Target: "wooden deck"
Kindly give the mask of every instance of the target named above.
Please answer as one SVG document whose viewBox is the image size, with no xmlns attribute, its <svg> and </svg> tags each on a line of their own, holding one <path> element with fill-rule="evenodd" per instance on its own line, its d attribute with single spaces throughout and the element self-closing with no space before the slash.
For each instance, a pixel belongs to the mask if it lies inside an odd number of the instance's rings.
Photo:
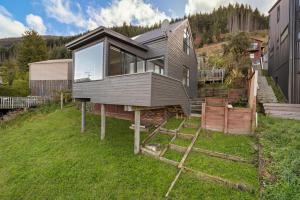
<svg viewBox="0 0 300 200">
<path fill-rule="evenodd" d="M 38 105 L 44 104 L 47 100 L 47 98 L 45 97 L 0 97 L 0 109 L 12 109 L 25 108 L 34 107 Z"/>
<path fill-rule="evenodd" d="M 288 119 L 293 119 L 300 120 L 300 104 L 288 104 L 270 103 L 264 103 L 263 106 L 266 114 L 271 116 L 276 117 Z"/>
<path fill-rule="evenodd" d="M 225 76 L 225 69 L 213 69 L 211 70 L 199 70 L 198 73 L 198 77 L 199 81 L 204 82 L 217 82 L 221 81 L 223 83 Z"/>
</svg>

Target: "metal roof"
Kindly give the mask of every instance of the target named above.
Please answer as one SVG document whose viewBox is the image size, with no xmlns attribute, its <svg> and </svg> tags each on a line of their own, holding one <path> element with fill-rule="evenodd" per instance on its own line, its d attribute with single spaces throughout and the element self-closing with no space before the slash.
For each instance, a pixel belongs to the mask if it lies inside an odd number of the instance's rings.
<svg viewBox="0 0 300 200">
<path fill-rule="evenodd" d="M 141 34 L 131 38 L 127 37 L 108 28 L 106 28 L 102 26 L 101 26 L 96 29 L 87 33 L 80 37 L 66 44 L 66 47 L 72 50 L 89 43 L 102 37 L 105 35 L 122 41 L 133 46 L 141 49 L 147 52 L 148 48 L 148 47 L 144 44 L 148 42 L 153 41 L 160 38 L 166 37 L 165 33 L 163 32 L 161 28 L 155 29 L 151 31 Z M 186 20 L 188 19 L 180 21 L 170 24 L 168 27 L 168 31 L 173 31 L 184 22 L 188 21 Z"/>
<path fill-rule="evenodd" d="M 130 38 L 127 37 L 108 28 L 106 28 L 102 26 L 100 26 L 100 27 L 92 31 L 87 33 L 80 37 L 66 44 L 66 47 L 72 50 L 76 49 L 76 48 L 84 45 L 90 43 L 90 41 L 93 41 L 98 39 L 104 36 L 108 36 L 122 41 L 123 42 L 146 51 L 148 50 L 148 47 L 135 41 Z"/>
<path fill-rule="evenodd" d="M 138 43 L 143 43 L 143 44 L 160 38 L 167 37 L 161 28 L 158 28 L 153 30 L 136 36 L 131 38 L 132 39 L 135 41 L 140 42 Z M 187 20 L 182 20 L 177 22 L 176 22 L 169 25 L 168 29 L 169 31 L 173 31 L 174 30 L 184 22 Z"/>
</svg>

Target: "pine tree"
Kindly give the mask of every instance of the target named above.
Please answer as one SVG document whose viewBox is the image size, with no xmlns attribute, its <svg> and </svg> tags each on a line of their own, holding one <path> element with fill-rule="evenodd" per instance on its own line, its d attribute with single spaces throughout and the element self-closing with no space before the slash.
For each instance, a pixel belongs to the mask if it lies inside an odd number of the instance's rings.
<svg viewBox="0 0 300 200">
<path fill-rule="evenodd" d="M 27 32 L 26 30 L 22 37 L 22 41 L 19 48 L 18 58 L 18 62 L 20 66 L 20 70 L 24 72 L 27 72 L 29 68 L 28 69 L 28 64 L 32 62 L 34 62 L 44 60 L 48 58 L 47 52 L 47 48 L 46 44 L 44 40 L 36 31 L 32 30 L 28 30 Z"/>
</svg>

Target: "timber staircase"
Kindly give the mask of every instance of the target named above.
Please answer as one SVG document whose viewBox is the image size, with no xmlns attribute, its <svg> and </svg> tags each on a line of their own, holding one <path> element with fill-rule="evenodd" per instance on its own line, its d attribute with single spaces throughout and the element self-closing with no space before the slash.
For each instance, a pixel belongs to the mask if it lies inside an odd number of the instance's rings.
<svg viewBox="0 0 300 200">
<path fill-rule="evenodd" d="M 266 78 L 262 73 L 262 70 L 261 65 L 253 67 L 257 70 L 258 70 L 258 88 L 257 99 L 260 103 L 264 104 L 265 103 L 276 103 L 278 102 L 276 97 L 272 88 L 268 83 L 267 79 Z"/>
<path fill-rule="evenodd" d="M 265 76 L 261 75 L 259 75 L 258 78 L 258 92 L 257 97 L 259 102 L 263 104 L 266 103 L 276 103 L 278 102 L 276 97 L 271 86 L 269 85 Z"/>
<path fill-rule="evenodd" d="M 202 111 L 202 103 L 204 103 L 205 99 L 206 98 L 194 98 L 196 99 L 191 99 L 190 101 L 191 111 L 191 115 L 197 117 L 197 116 L 199 117 L 201 115 Z"/>
</svg>

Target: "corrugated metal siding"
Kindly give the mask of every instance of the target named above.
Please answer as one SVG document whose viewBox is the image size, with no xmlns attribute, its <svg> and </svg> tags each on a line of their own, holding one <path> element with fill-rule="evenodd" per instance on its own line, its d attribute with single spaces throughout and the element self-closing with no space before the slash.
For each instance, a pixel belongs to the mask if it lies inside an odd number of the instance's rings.
<svg viewBox="0 0 300 200">
<path fill-rule="evenodd" d="M 183 79 L 183 72 L 184 66 L 189 68 L 190 70 L 190 87 L 186 89 L 188 89 L 188 93 L 191 98 L 197 97 L 197 61 L 195 53 L 193 48 L 190 51 L 190 55 L 187 55 L 183 50 L 183 39 L 184 29 L 188 27 L 189 25 L 187 21 L 184 23 L 171 33 L 169 34 L 168 41 L 167 57 L 166 62 L 167 69 L 166 69 L 168 76 L 172 77 L 176 79 L 181 80 Z"/>
</svg>

